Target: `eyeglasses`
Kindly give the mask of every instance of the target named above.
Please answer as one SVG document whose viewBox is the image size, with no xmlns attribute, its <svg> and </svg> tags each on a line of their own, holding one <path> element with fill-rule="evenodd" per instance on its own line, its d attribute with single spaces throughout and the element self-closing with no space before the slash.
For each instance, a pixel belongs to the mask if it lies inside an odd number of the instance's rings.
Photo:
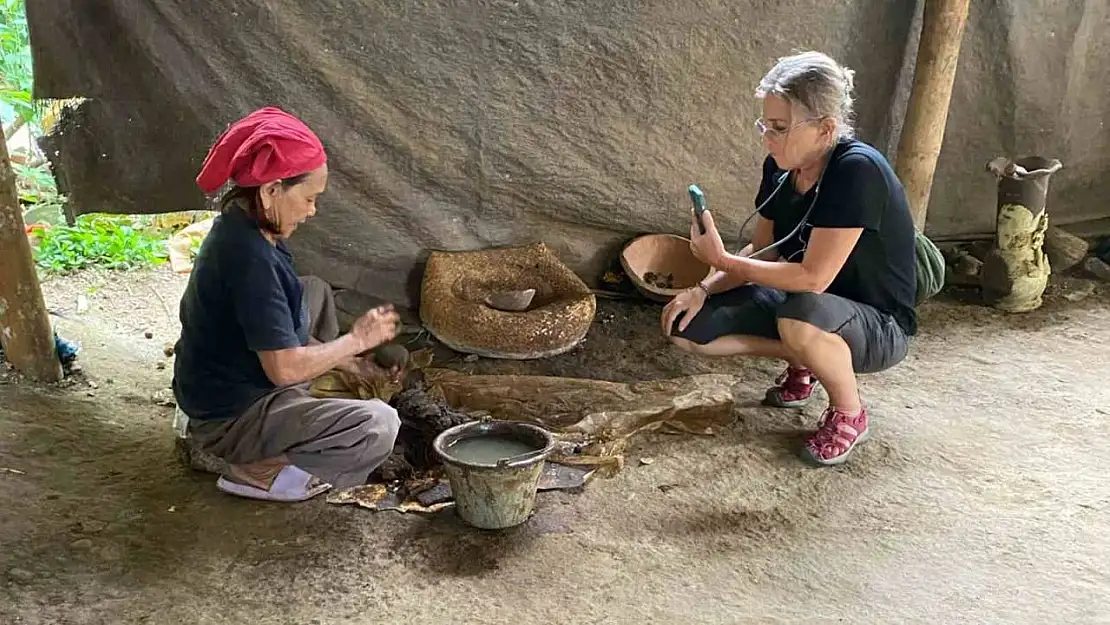
<svg viewBox="0 0 1110 625">
<path fill-rule="evenodd" d="M 766 136 L 773 141 L 779 141 L 783 139 L 794 129 L 804 124 L 817 121 L 823 118 L 812 118 L 803 120 L 795 124 L 784 130 L 780 130 L 768 127 L 764 122 L 762 118 L 755 119 L 755 128 L 761 136 Z"/>
</svg>

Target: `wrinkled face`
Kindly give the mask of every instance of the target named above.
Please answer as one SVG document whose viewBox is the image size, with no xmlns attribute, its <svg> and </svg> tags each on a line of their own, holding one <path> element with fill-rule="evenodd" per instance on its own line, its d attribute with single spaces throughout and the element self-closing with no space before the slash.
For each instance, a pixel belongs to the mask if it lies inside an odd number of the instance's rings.
<svg viewBox="0 0 1110 625">
<path fill-rule="evenodd" d="M 278 229 L 282 238 L 288 238 L 300 224 L 316 213 L 316 199 L 326 188 L 328 173 L 326 164 L 309 173 L 305 178 L 296 184 L 288 186 L 280 181 L 265 184 L 259 190 L 260 200 L 267 217 Z"/>
<path fill-rule="evenodd" d="M 803 110 L 792 106 L 787 100 L 777 95 L 769 94 L 762 100 L 763 116 L 757 123 L 757 128 L 761 131 L 765 147 L 781 170 L 801 169 L 817 161 L 832 142 L 831 138 L 835 130 L 835 122 L 829 119 L 818 119 L 796 118 L 795 114 Z"/>
</svg>

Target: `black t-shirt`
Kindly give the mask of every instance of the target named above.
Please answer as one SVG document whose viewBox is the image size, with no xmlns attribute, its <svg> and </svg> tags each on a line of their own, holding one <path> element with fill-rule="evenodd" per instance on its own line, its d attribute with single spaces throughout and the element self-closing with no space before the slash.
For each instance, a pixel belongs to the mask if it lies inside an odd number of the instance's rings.
<svg viewBox="0 0 1110 625">
<path fill-rule="evenodd" d="M 196 258 L 190 279 L 180 303 L 181 335 L 176 347 L 173 387 L 177 403 L 186 414 L 195 419 L 223 419 L 239 417 L 254 401 L 276 388 L 263 371 L 257 352 L 302 346 L 308 344 L 308 320 L 302 297 L 303 289 L 293 269 L 291 256 L 283 243 L 271 244 L 242 210 L 234 206 L 217 217 Z"/>
<path fill-rule="evenodd" d="M 761 212 L 762 216 L 774 222 L 774 237 L 776 242 L 794 231 L 817 194 L 812 211 L 801 231 L 778 248 L 780 259 L 801 263 L 813 228 L 864 228 L 861 237 L 826 292 L 869 305 L 892 316 L 908 336 L 916 333 L 916 283 L 915 232 L 908 201 L 903 187 L 884 156 L 873 147 L 857 140 L 840 141 L 834 150 L 818 190 L 812 188 L 804 195 L 796 192 L 790 179 Z M 761 185 L 756 198 L 756 206 L 762 204 L 776 188 L 784 172 L 778 168 L 773 158 L 768 156 L 764 163 Z"/>
</svg>

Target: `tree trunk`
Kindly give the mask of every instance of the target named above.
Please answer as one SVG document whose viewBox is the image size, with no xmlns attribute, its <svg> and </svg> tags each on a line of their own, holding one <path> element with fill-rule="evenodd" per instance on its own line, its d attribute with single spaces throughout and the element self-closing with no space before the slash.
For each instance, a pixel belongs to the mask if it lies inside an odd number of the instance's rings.
<svg viewBox="0 0 1110 625">
<path fill-rule="evenodd" d="M 925 224 L 929 198 L 937 161 L 943 140 L 961 42 L 963 38 L 970 0 L 925 0 L 922 31 L 916 61 L 913 86 L 896 158 L 896 173 L 906 189 L 916 227 L 923 231 Z"/>
<path fill-rule="evenodd" d="M 9 140 L 25 125 L 26 121 L 22 116 L 19 116 L 9 127 L 4 130 L 5 141 Z"/>
<path fill-rule="evenodd" d="M 0 343 L 3 347 L 5 359 L 19 371 L 30 378 L 46 382 L 56 382 L 62 378 L 63 373 L 56 349 L 49 317 L 42 294 L 23 220 L 13 171 L 5 142 L 0 149 Z"/>
</svg>

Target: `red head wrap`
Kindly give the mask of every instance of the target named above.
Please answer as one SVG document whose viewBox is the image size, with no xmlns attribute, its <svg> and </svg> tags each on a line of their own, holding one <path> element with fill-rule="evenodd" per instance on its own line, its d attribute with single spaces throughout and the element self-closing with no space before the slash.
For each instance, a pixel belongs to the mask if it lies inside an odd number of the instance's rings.
<svg viewBox="0 0 1110 625">
<path fill-rule="evenodd" d="M 277 108 L 267 107 L 256 111 L 232 125 L 219 138 L 209 152 L 195 181 L 204 193 L 210 194 L 219 189 L 230 179 L 240 186 L 253 187 L 312 171 L 326 162 L 326 153 L 318 137 L 299 119 Z"/>
</svg>

